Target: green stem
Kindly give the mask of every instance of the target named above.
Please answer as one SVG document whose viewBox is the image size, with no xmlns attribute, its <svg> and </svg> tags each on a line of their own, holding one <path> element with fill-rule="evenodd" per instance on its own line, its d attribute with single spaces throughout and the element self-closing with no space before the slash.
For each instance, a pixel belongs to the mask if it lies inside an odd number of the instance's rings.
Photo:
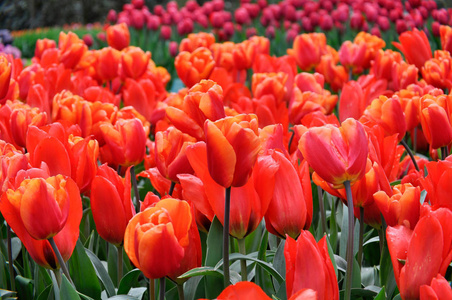
<svg viewBox="0 0 452 300">
<path fill-rule="evenodd" d="M 136 211 L 139 212 L 140 210 L 140 198 L 137 183 L 135 171 L 135 166 L 132 166 L 130 169 L 131 176 L 133 189 L 134 190 L 135 200 L 136 201 L 135 205 L 136 207 Z"/>
<path fill-rule="evenodd" d="M 402 144 L 410 157 L 417 171 L 419 171 L 420 170 L 418 165 L 411 150 L 406 142 L 402 139 L 400 143 Z"/>
<path fill-rule="evenodd" d="M 359 268 L 361 268 L 362 264 L 363 247 L 363 243 L 364 225 L 364 220 L 363 222 L 364 216 L 364 207 L 360 207 L 360 217 L 359 240 L 359 248 L 357 257 Z"/>
<path fill-rule="evenodd" d="M 11 287 L 12 291 L 15 291 L 15 280 L 13 264 L 12 252 L 11 233 L 11 228 L 8 224 L 7 226 L 7 236 L 8 264 L 9 268 L 10 278 Z"/>
<path fill-rule="evenodd" d="M 151 300 L 155 300 L 155 283 L 154 279 L 149 279 L 149 299 Z"/>
<path fill-rule="evenodd" d="M 295 132 L 292 128 L 291 130 L 288 130 L 292 132 L 291 136 L 289 140 L 288 147 L 288 153 L 290 153 L 291 144 L 292 144 L 294 138 Z"/>
<path fill-rule="evenodd" d="M 118 270 L 117 279 L 118 289 L 123 275 L 123 246 L 121 245 L 119 246 L 117 246 L 118 258 Z"/>
<path fill-rule="evenodd" d="M 444 159 L 448 156 L 447 154 L 448 150 L 447 152 L 447 146 L 443 146 L 445 147 L 441 147 L 441 152 L 442 158 L 441 156 L 442 160 L 446 160 Z"/>
<path fill-rule="evenodd" d="M 321 219 L 322 227 L 323 234 L 327 234 L 326 215 L 324 205 L 322 192 L 322 188 L 319 186 L 317 186 L 317 190 L 319 203 L 320 215 Z"/>
<path fill-rule="evenodd" d="M 242 281 L 247 281 L 247 271 L 246 260 L 240 260 L 241 266 L 241 273 Z M 239 251 L 240 254 L 246 255 L 246 249 L 245 238 L 241 238 L 243 239 L 237 239 L 238 243 Z"/>
<path fill-rule="evenodd" d="M 159 300 L 164 300 L 165 298 L 165 287 L 166 279 L 167 278 L 163 277 L 159 279 L 160 283 L 159 294 Z"/>
<path fill-rule="evenodd" d="M 171 196 L 172 196 L 172 194 L 174 190 L 176 183 L 177 182 L 171 181 L 170 189 L 169 190 L 168 195 Z"/>
<path fill-rule="evenodd" d="M 72 285 L 73 285 L 73 283 L 66 265 L 56 244 L 53 238 L 54 237 L 52 237 L 48 239 L 48 240 L 57 258 L 61 268 L 64 274 Z"/>
<path fill-rule="evenodd" d="M 385 236 L 386 226 L 387 228 L 386 223 L 383 217 L 384 216 L 381 216 L 382 224 L 381 229 L 378 231 L 379 235 L 379 239 L 380 253 L 383 253 L 383 250 L 385 242 Z"/>
<path fill-rule="evenodd" d="M 58 287 L 60 287 L 62 282 L 61 270 L 59 269 L 52 269 L 53 272 L 55 276 L 56 282 L 57 280 Z"/>
<path fill-rule="evenodd" d="M 179 296 L 179 300 L 185 300 L 183 285 L 184 284 L 177 284 L 178 294 Z"/>
<path fill-rule="evenodd" d="M 346 275 L 345 299 L 346 300 L 351 300 L 351 287 L 353 267 L 353 254 L 354 224 L 353 201 L 350 182 L 345 180 L 344 184 L 346 192 L 348 209 L 348 239 L 346 253 L 347 262 Z"/>
<path fill-rule="evenodd" d="M 224 215 L 223 238 L 223 262 L 224 282 L 224 286 L 225 288 L 230 285 L 229 258 L 229 233 L 230 203 L 231 187 L 227 187 L 225 193 L 225 204 Z"/>
</svg>

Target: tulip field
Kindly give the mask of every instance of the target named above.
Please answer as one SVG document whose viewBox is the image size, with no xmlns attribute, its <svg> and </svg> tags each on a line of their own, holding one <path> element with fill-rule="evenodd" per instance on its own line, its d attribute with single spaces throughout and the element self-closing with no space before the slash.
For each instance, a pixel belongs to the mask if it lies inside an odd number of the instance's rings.
<svg viewBox="0 0 452 300">
<path fill-rule="evenodd" d="M 0 299 L 155 299 L 250 299 L 299 300 L 307 299 L 452 300 L 452 11 L 431 0 L 366 1 L 327 0 L 241 1 L 234 6 L 224 0 L 188 1 L 181 7 L 174 1 L 148 8 L 143 0 L 131 0 L 120 12 L 110 11 L 104 25 L 82 27 L 83 37 L 68 29 L 57 33 L 53 29 L 13 32 L 7 46 L 0 43 L 0 235 Z"/>
</svg>

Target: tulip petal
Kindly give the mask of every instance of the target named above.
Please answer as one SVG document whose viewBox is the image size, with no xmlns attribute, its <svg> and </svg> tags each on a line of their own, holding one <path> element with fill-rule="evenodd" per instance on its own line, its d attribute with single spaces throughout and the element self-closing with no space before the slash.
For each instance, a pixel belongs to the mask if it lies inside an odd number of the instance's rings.
<svg viewBox="0 0 452 300">
<path fill-rule="evenodd" d="M 54 176 L 60 174 L 67 176 L 71 176 L 71 169 L 70 158 L 66 149 L 64 145 L 56 138 L 51 136 L 47 136 L 38 143 L 34 151 L 34 159 L 32 163 L 35 167 L 39 167 L 41 164 L 41 162 L 45 162 L 49 168 L 50 176 Z"/>
</svg>

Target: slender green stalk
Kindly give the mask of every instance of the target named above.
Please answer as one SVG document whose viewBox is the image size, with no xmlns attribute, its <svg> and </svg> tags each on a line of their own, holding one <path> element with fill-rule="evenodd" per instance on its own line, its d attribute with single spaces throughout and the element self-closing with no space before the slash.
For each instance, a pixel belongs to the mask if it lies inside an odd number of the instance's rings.
<svg viewBox="0 0 452 300">
<path fill-rule="evenodd" d="M 177 182 L 171 181 L 170 189 L 169 190 L 168 195 L 171 196 L 172 196 L 172 194 L 174 190 L 176 183 Z"/>
<path fill-rule="evenodd" d="M 448 153 L 447 146 L 443 146 L 445 147 L 441 147 L 441 156 L 442 160 L 446 160 L 444 159 L 449 155 L 447 155 Z"/>
<path fill-rule="evenodd" d="M 384 216 L 381 216 L 382 224 L 382 226 L 380 230 L 378 230 L 379 235 L 379 239 L 380 253 L 383 253 L 383 250 L 385 242 L 385 236 L 386 226 L 387 228 L 386 223 L 383 217 Z"/>
<path fill-rule="evenodd" d="M 53 238 L 54 237 L 52 237 L 48 239 L 48 240 L 57 258 L 61 268 L 64 274 L 72 285 L 73 285 L 73 283 L 66 265 L 56 244 Z"/>
<path fill-rule="evenodd" d="M 400 143 L 402 144 L 410 157 L 417 171 L 419 171 L 420 170 L 418 165 L 411 150 L 406 142 L 402 139 Z"/>
<path fill-rule="evenodd" d="M 359 247 L 357 257 L 359 267 L 361 268 L 362 264 L 363 246 L 364 225 L 364 207 L 360 207 L 360 218 L 359 223 L 360 221 L 359 236 Z"/>
<path fill-rule="evenodd" d="M 135 203 L 136 211 L 139 212 L 140 210 L 140 198 L 137 183 L 135 171 L 135 166 L 132 166 L 130 169 L 131 176 L 133 189 L 134 191 L 135 199 Z"/>
<path fill-rule="evenodd" d="M 322 189 L 320 186 L 317 186 L 317 190 L 319 203 L 320 215 L 321 219 L 322 229 L 323 234 L 327 234 L 326 214 L 325 212 Z"/>
<path fill-rule="evenodd" d="M 159 279 L 160 283 L 159 294 L 159 300 L 164 300 L 165 298 L 165 287 L 166 279 L 167 278 L 163 277 Z"/>
<path fill-rule="evenodd" d="M 241 273 L 242 281 L 247 281 L 247 271 L 246 260 L 240 260 L 241 266 Z M 245 239 L 243 238 L 241 239 L 237 239 L 238 243 L 239 251 L 240 254 L 246 255 L 246 248 Z"/>
<path fill-rule="evenodd" d="M 183 284 L 177 284 L 178 293 L 179 297 L 179 300 L 185 300 L 184 291 Z"/>
<path fill-rule="evenodd" d="M 149 279 L 149 290 L 148 288 L 149 295 L 149 299 L 151 300 L 155 300 L 155 280 L 153 279 Z"/>
<path fill-rule="evenodd" d="M 230 203 L 231 187 L 227 187 L 225 193 L 225 204 L 224 215 L 223 238 L 223 261 L 224 283 L 224 287 L 226 288 L 230 283 L 229 260 L 229 235 Z"/>
<path fill-rule="evenodd" d="M 346 192 L 348 209 L 348 239 L 346 253 L 347 262 L 346 275 L 345 299 L 346 300 L 351 300 L 351 287 L 353 267 L 353 257 L 354 229 L 354 225 L 353 200 L 351 190 L 351 186 L 349 181 L 345 181 L 344 184 Z"/>
<path fill-rule="evenodd" d="M 52 269 L 53 272 L 55 276 L 56 282 L 57 280 L 58 287 L 60 287 L 62 282 L 61 270 L 59 269 Z"/>
<path fill-rule="evenodd" d="M 118 289 L 123 275 L 123 246 L 121 245 L 119 246 L 117 246 L 118 258 L 118 270 L 117 279 Z"/>
<path fill-rule="evenodd" d="M 12 252 L 11 233 L 11 228 L 8 224 L 7 227 L 7 237 L 8 263 L 10 276 L 11 290 L 14 291 L 15 291 L 15 280 L 13 264 Z"/>
</svg>

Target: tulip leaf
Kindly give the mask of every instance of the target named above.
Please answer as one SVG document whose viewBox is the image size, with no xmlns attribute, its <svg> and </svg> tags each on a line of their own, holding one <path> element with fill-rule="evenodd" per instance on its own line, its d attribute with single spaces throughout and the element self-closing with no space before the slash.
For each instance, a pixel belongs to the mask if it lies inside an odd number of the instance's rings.
<svg viewBox="0 0 452 300">
<path fill-rule="evenodd" d="M 114 285 L 104 266 L 97 256 L 92 252 L 89 249 L 85 248 L 85 251 L 87 255 L 91 261 L 95 269 L 97 275 L 100 280 L 104 286 L 106 290 L 108 296 L 111 297 L 115 295 L 116 294 Z"/>
<path fill-rule="evenodd" d="M 267 272 L 264 272 L 264 269 L 258 265 L 257 264 L 255 272 L 256 284 L 260 286 L 266 294 L 270 296 L 275 293 L 275 290 L 274 290 L 272 281 L 271 276 L 269 276 Z M 258 259 L 263 260 L 261 261 L 266 261 L 266 252 L 268 245 L 268 231 L 265 231 L 263 235 L 262 236 L 259 248 L 258 255 Z"/>
<path fill-rule="evenodd" d="M 37 299 L 38 300 L 50 300 L 54 299 L 54 293 L 53 285 L 49 285 L 40 293 Z"/>
<path fill-rule="evenodd" d="M 11 240 L 12 253 L 12 257 L 13 261 L 17 258 L 22 248 L 22 244 L 19 238 L 15 237 L 14 236 Z"/>
<path fill-rule="evenodd" d="M 33 297 L 33 280 L 19 275 L 18 274 L 15 278 L 16 288 L 18 292 L 18 298 L 21 299 L 32 299 Z"/>
<path fill-rule="evenodd" d="M 285 244 L 285 240 L 282 240 L 279 245 L 276 251 L 275 255 L 273 259 L 273 266 L 278 272 L 280 274 L 285 278 L 285 272 L 286 270 L 285 265 L 284 248 Z M 285 299 L 287 298 L 286 291 L 286 285 L 284 280 L 280 285 L 274 277 L 273 279 L 273 283 L 277 292 L 276 296 L 281 299 Z"/>
<path fill-rule="evenodd" d="M 34 270 L 34 278 L 33 276 L 34 282 L 34 294 L 37 295 L 41 294 L 41 292 L 45 290 L 50 286 L 52 286 L 52 280 L 49 274 L 46 270 L 46 269 L 36 264 Z"/>
<path fill-rule="evenodd" d="M 205 267 L 200 267 L 192 269 L 186 272 L 178 277 L 179 279 L 190 278 L 196 276 L 202 276 L 209 275 L 222 278 L 223 276 L 223 271 L 217 268 L 209 266 L 203 266 Z"/>
<path fill-rule="evenodd" d="M 0 289 L 0 298 L 3 299 L 3 297 L 14 297 L 16 296 L 16 292 L 13 291 Z"/>
<path fill-rule="evenodd" d="M 385 290 L 385 286 L 383 286 L 378 294 L 374 299 L 375 300 L 384 300 L 386 299 Z"/>
<path fill-rule="evenodd" d="M 64 274 L 62 276 L 62 280 L 60 288 L 60 298 L 66 300 L 79 300 L 80 298 L 77 292 L 68 280 Z"/>
<path fill-rule="evenodd" d="M 101 294 L 101 286 L 97 277 L 95 269 L 90 259 L 86 253 L 85 249 L 83 245 L 79 239 L 71 257 L 68 262 L 69 266 L 70 273 L 73 281 L 78 290 L 83 293 L 87 295 L 96 299 L 99 299 Z"/>
<path fill-rule="evenodd" d="M 207 244 L 206 257 L 204 265 L 207 266 L 214 267 L 222 258 L 223 241 L 222 240 L 223 231 L 223 227 L 219 220 L 215 216 L 211 224 L 207 238 Z M 215 276 L 205 276 L 205 282 L 206 298 L 213 299 L 217 297 L 224 288 L 223 278 L 219 278 Z"/>
<path fill-rule="evenodd" d="M 351 291 L 351 297 L 352 299 L 367 298 L 373 298 L 379 293 L 375 291 L 370 289 L 362 288 L 352 288 Z M 344 296 L 345 290 L 340 290 L 339 295 L 340 293 L 340 299 L 344 299 L 345 295 Z"/>
<path fill-rule="evenodd" d="M 194 276 L 196 277 L 191 277 L 184 285 L 184 289 L 185 299 L 197 299 L 200 297 L 196 297 L 196 292 L 198 289 L 199 284 L 203 278 L 203 276 Z"/>
<path fill-rule="evenodd" d="M 324 197 L 328 197 L 331 201 L 331 205 L 330 220 L 330 240 L 332 249 L 337 249 L 338 229 L 336 218 L 336 204 L 334 200 L 335 198 L 330 196 L 328 193 L 324 193 Z"/>
<path fill-rule="evenodd" d="M 127 295 L 118 295 L 108 298 L 108 300 L 138 300 L 139 298 L 133 296 Z"/>
<path fill-rule="evenodd" d="M 234 254 L 230 254 L 229 259 L 231 262 L 237 260 L 250 260 L 255 262 L 269 273 L 281 284 L 284 280 L 284 279 L 274 268 L 270 263 L 263 261 L 252 256 L 252 254 L 245 255 L 238 253 L 232 253 Z M 223 260 L 222 260 L 215 266 L 215 270 L 216 269 L 220 268 L 223 264 Z"/>
<path fill-rule="evenodd" d="M 138 278 L 141 273 L 142 272 L 138 269 L 134 269 L 127 273 L 121 280 L 118 289 L 117 294 L 119 295 L 123 294 L 127 294 L 132 287 L 134 287 L 137 282 Z"/>
</svg>

